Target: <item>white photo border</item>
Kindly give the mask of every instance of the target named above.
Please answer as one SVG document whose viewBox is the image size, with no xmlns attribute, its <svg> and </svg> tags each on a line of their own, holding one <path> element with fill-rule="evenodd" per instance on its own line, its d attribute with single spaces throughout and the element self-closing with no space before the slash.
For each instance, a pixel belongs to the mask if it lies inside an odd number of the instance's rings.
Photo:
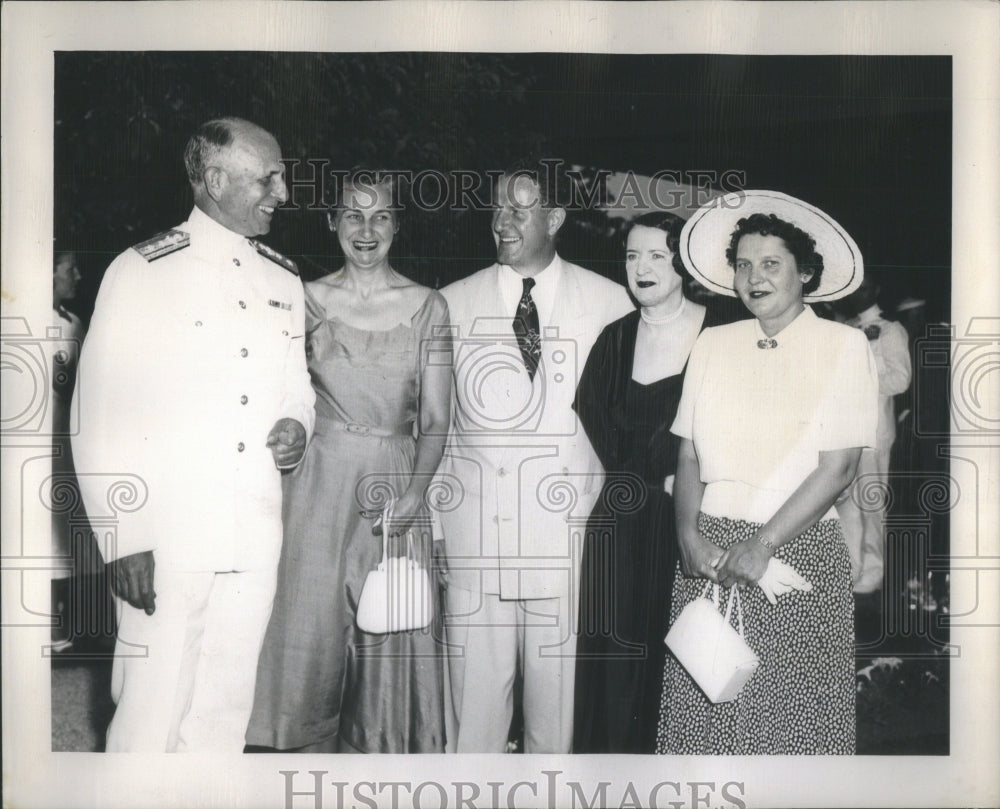
<svg viewBox="0 0 1000 809">
<path fill-rule="evenodd" d="M 2 201 L 3 316 L 45 326 L 51 306 L 47 272 L 52 253 L 53 53 L 66 50 L 148 50 L 594 52 L 762 54 L 921 54 L 953 56 L 952 320 L 959 335 L 987 341 L 987 366 L 1000 359 L 1000 115 L 1000 6 L 990 2 L 669 2 L 631 3 L 569 2 L 386 2 L 378 3 L 192 2 L 3 4 Z M 968 485 L 951 521 L 951 556 L 964 568 L 951 576 L 952 642 L 962 648 L 951 667 L 951 755 L 935 757 L 793 757 L 717 758 L 589 756 L 256 756 L 220 757 L 112 755 L 50 752 L 49 660 L 38 652 L 48 639 L 47 627 L 12 627 L 21 606 L 19 586 L 23 552 L 17 530 L 3 531 L 3 760 L 5 804 L 18 807 L 91 806 L 109 807 L 228 806 L 312 807 L 366 805 L 352 790 L 363 782 L 440 783 L 454 807 L 457 781 L 479 785 L 479 804 L 549 805 L 549 783 L 580 782 L 586 801 L 605 780 L 612 805 L 646 802 L 655 784 L 676 781 L 683 789 L 662 788 L 659 805 L 790 806 L 987 806 L 1000 804 L 995 762 L 1000 760 L 1000 597 L 1000 556 L 997 371 L 976 391 L 956 391 L 956 395 L 981 396 L 975 403 L 990 430 L 954 433 L 949 453 Z M 4 527 L 21 526 L 18 469 L 31 448 L 4 439 L 2 501 Z M 436 787 L 423 790 L 421 806 L 441 805 Z M 567 805 L 571 795 L 560 787 L 554 806 Z M 322 793 L 316 797 L 312 771 L 321 772 Z M 714 785 L 692 793 L 694 782 Z M 289 787 L 300 794 L 287 801 Z"/>
</svg>

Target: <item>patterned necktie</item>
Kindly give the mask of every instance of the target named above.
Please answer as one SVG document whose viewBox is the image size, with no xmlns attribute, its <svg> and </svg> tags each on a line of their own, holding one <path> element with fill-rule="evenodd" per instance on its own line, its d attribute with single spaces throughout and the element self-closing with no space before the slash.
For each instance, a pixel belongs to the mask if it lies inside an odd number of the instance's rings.
<svg viewBox="0 0 1000 809">
<path fill-rule="evenodd" d="M 532 382 L 541 357 L 540 328 L 538 313 L 530 292 L 535 283 L 534 278 L 523 278 L 523 290 L 513 322 L 513 329 L 529 378 Z"/>
</svg>

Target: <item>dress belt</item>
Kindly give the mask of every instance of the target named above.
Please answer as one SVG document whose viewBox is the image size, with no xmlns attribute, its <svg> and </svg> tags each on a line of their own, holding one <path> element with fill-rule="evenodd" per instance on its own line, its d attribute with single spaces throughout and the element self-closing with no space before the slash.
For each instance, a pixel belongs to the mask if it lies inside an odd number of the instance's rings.
<svg viewBox="0 0 1000 809">
<path fill-rule="evenodd" d="M 334 429 L 361 436 L 394 437 L 412 436 L 412 428 L 405 431 L 396 432 L 355 422 L 345 422 L 333 419 L 329 419 L 323 418 L 323 427 L 329 426 Z"/>
</svg>

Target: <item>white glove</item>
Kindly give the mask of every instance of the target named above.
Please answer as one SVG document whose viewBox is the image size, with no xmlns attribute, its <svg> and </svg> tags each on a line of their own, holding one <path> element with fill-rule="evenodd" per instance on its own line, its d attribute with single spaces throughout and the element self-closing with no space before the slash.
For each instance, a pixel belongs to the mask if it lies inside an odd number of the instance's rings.
<svg viewBox="0 0 1000 809">
<path fill-rule="evenodd" d="M 774 557 L 770 557 L 766 570 L 757 583 L 770 603 L 776 605 L 778 596 L 783 595 L 793 590 L 810 591 L 813 587 L 809 582 L 799 575 L 797 571 L 789 565 Z"/>
</svg>

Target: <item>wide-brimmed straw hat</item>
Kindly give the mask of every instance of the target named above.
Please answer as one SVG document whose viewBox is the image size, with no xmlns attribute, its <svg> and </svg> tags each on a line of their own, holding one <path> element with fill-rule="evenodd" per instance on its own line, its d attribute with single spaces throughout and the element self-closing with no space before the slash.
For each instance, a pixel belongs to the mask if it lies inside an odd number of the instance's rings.
<svg viewBox="0 0 1000 809">
<path fill-rule="evenodd" d="M 823 270 L 819 287 L 802 298 L 807 303 L 837 300 L 850 294 L 860 285 L 863 277 L 863 260 L 857 245 L 843 227 L 821 210 L 801 200 L 776 191 L 750 190 L 728 194 L 715 199 L 698 209 L 687 222 L 682 231 L 679 248 L 683 262 L 694 278 L 711 291 L 722 295 L 737 296 L 734 287 L 734 268 L 726 261 L 726 251 L 739 220 L 756 213 L 771 214 L 799 228 L 815 240 L 816 250 L 823 258 Z"/>
</svg>

